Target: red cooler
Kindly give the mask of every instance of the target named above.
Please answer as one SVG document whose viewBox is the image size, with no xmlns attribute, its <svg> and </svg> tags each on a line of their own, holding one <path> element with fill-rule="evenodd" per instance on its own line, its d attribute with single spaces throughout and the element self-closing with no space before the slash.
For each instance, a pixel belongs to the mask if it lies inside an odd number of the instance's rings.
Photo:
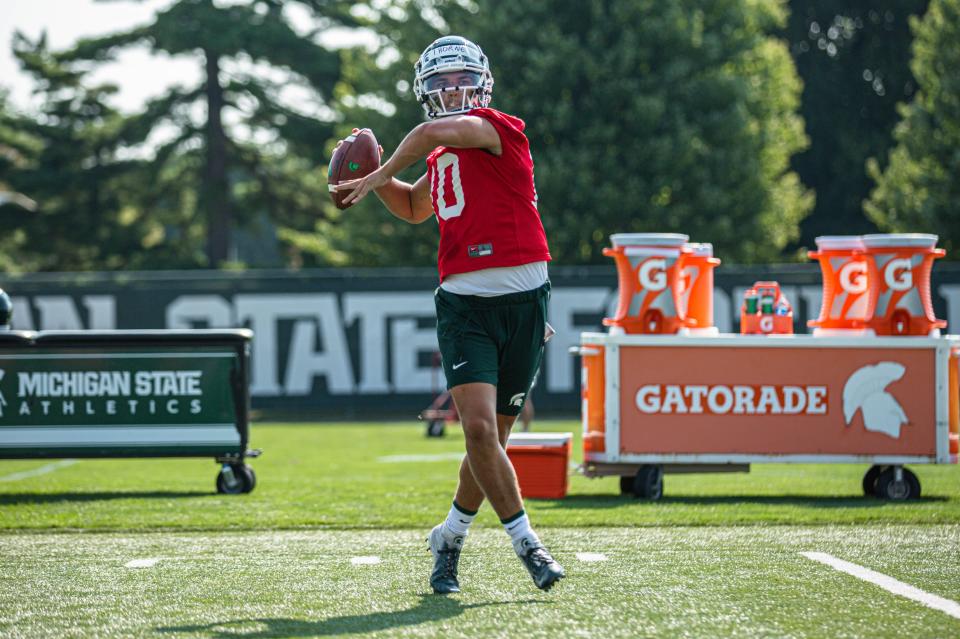
<svg viewBox="0 0 960 639">
<path fill-rule="evenodd" d="M 513 433 L 508 439 L 506 452 L 515 470 L 522 497 L 527 498 L 559 499 L 565 497 L 568 489 L 568 471 L 571 449 L 571 433 Z"/>
</svg>

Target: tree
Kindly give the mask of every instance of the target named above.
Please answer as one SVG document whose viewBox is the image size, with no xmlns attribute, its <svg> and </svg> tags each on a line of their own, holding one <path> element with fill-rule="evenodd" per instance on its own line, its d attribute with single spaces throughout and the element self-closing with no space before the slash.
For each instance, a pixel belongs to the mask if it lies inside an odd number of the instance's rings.
<svg viewBox="0 0 960 639">
<path fill-rule="evenodd" d="M 794 157 L 791 163 L 804 184 L 816 192 L 816 204 L 811 214 L 802 223 L 798 246 L 813 247 L 815 236 L 843 233 L 854 234 L 876 232 L 876 226 L 864 215 L 862 203 L 872 186 L 865 169 L 867 158 L 884 154 L 893 144 L 892 130 L 897 121 L 896 104 L 913 96 L 916 86 L 908 65 L 911 36 L 908 23 L 910 15 L 923 13 L 928 0 L 883 0 L 867 3 L 826 0 L 790 0 L 791 11 L 785 34 L 803 84 L 801 111 L 810 140 L 810 147 Z"/>
<path fill-rule="evenodd" d="M 884 169 L 876 158 L 870 161 L 868 171 L 877 184 L 865 206 L 868 216 L 884 230 L 903 232 L 940 232 L 942 245 L 955 260 L 955 250 L 960 246 L 960 156 L 960 87 L 960 0 L 932 0 L 925 17 L 910 21 L 915 36 L 911 68 L 918 84 L 918 91 L 910 103 L 900 108 L 901 120 L 894 132 L 896 144 Z"/>
<path fill-rule="evenodd" d="M 18 226 L 21 218 L 34 212 L 36 208 L 36 202 L 15 190 L 9 182 L 8 175 L 16 168 L 22 167 L 25 161 L 24 153 L 19 149 L 25 144 L 29 144 L 29 140 L 17 125 L 16 115 L 8 102 L 8 93 L 0 88 L 0 222 L 7 231 L 0 236 L 0 272 L 15 272 L 18 264 L 23 261 L 23 247 L 26 242 L 26 233 Z"/>
<path fill-rule="evenodd" d="M 155 131 L 174 129 L 170 140 L 155 150 L 154 182 L 172 187 L 175 197 L 156 189 L 149 199 L 154 207 L 185 207 L 201 215 L 205 231 L 205 254 L 209 266 L 221 265 L 231 258 L 231 232 L 237 225 L 252 224 L 266 215 L 267 223 L 279 226 L 279 233 L 312 227 L 316 217 L 326 215 L 332 208 L 317 204 L 326 201 L 321 178 L 310 175 L 326 140 L 330 139 L 335 115 L 326 102 L 340 76 L 339 53 L 314 42 L 325 27 L 356 25 L 345 0 L 299 0 L 296 4 L 280 0 L 260 0 L 223 6 L 210 0 L 179 0 L 157 14 L 151 23 L 117 34 L 82 41 L 60 58 L 70 63 L 108 60 L 120 49 L 146 43 L 153 51 L 195 58 L 203 68 L 203 84 L 193 87 L 174 87 L 152 102 L 141 115 L 128 121 L 120 136 L 135 143 Z M 309 11 L 319 24 L 317 31 L 302 36 L 290 25 L 289 8 L 294 4 Z M 294 85 L 307 90 L 298 109 L 288 106 L 280 95 Z M 202 118 L 192 116 L 201 104 Z"/>
<path fill-rule="evenodd" d="M 397 0 L 372 15 L 384 47 L 373 56 L 356 55 L 345 62 L 344 77 L 355 90 L 340 96 L 346 115 L 345 124 L 372 126 L 389 152 L 420 117 L 410 91 L 413 64 L 421 50 L 440 33 L 459 33 L 479 43 L 489 55 L 496 80 L 493 106 L 525 118 L 534 157 L 540 209 L 554 257 L 562 263 L 604 263 L 601 253 L 611 232 L 684 231 L 698 241 L 712 241 L 721 257 L 738 263 L 777 259 L 786 244 L 797 237 L 799 223 L 813 202 L 788 165 L 790 156 L 805 146 L 802 122 L 797 113 L 800 85 L 785 44 L 771 35 L 787 18 L 781 2 L 735 0 L 670 2 L 611 0 L 557 4 L 486 0 L 474 6 L 454 1 L 425 2 Z M 403 228 L 370 205 L 346 214 L 337 242 L 363 264 L 423 263 L 435 257 L 435 233 Z"/>
<path fill-rule="evenodd" d="M 124 207 L 129 181 L 138 169 L 139 161 L 118 159 L 117 131 L 123 126 L 123 117 L 106 103 L 117 88 L 110 84 L 90 85 L 84 81 L 84 73 L 67 69 L 54 58 L 43 36 L 33 43 L 18 33 L 14 39 L 14 52 L 24 70 L 34 77 L 42 103 L 38 115 L 30 116 L 7 110 L 0 114 L 0 143 L 4 150 L 0 164 L 0 179 L 11 193 L 0 206 L 7 244 L 15 245 L 3 267 L 9 271 L 38 270 L 77 270 L 120 267 L 129 254 L 141 248 L 140 240 L 146 233 L 142 220 L 127 217 Z"/>
</svg>

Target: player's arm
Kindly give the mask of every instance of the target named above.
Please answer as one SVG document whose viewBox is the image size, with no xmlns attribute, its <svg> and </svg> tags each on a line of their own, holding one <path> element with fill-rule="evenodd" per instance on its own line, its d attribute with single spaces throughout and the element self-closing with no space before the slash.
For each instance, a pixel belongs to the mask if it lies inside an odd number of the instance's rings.
<svg viewBox="0 0 960 639">
<path fill-rule="evenodd" d="M 433 216 L 433 209 L 430 194 L 429 182 L 425 173 L 412 185 L 394 178 L 388 183 L 382 187 L 376 188 L 375 192 L 392 215 L 412 224 L 418 224 Z"/>
<path fill-rule="evenodd" d="M 482 148 L 497 156 L 502 153 L 502 146 L 499 135 L 495 127 L 485 119 L 475 116 L 464 115 L 445 118 L 420 124 L 407 134 L 388 161 L 375 171 L 360 179 L 342 182 L 336 187 L 338 191 L 349 190 L 353 192 L 343 201 L 348 204 L 355 203 L 364 197 L 372 190 L 378 191 L 383 188 L 394 186 L 394 176 L 428 155 L 432 150 L 440 146 L 446 146 L 454 148 Z"/>
</svg>

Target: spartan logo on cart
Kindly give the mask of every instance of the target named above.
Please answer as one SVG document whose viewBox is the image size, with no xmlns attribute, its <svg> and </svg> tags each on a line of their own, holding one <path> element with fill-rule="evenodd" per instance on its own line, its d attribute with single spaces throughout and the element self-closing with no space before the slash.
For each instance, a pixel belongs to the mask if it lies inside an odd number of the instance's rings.
<svg viewBox="0 0 960 639">
<path fill-rule="evenodd" d="M 2 384 L 7 372 L 0 368 L 0 415 L 37 416 L 72 416 L 77 415 L 126 416 L 198 414 L 202 411 L 202 370 L 139 370 L 85 370 L 28 372 L 20 371 L 16 373 L 16 399 L 3 394 L 12 384 Z"/>
<path fill-rule="evenodd" d="M 783 415 L 826 415 L 828 395 L 826 386 L 807 385 L 696 385 L 650 384 L 641 386 L 635 396 L 636 407 L 644 414 Z"/>
<path fill-rule="evenodd" d="M 845 422 L 849 427 L 857 411 L 861 412 L 865 429 L 869 431 L 881 433 L 895 439 L 899 439 L 901 425 L 908 424 L 909 420 L 903 408 L 892 394 L 888 392 L 887 386 L 901 379 L 906 371 L 906 367 L 897 362 L 886 361 L 861 367 L 848 378 L 843 390 L 843 405 Z"/>
</svg>

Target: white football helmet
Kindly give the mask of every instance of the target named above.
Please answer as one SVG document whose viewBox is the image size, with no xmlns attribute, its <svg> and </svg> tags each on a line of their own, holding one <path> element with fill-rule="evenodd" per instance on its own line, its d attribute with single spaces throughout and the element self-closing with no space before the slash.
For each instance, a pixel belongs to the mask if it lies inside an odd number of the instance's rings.
<svg viewBox="0 0 960 639">
<path fill-rule="evenodd" d="M 431 43 L 423 52 L 415 65 L 414 94 L 424 109 L 428 118 L 433 119 L 465 112 L 475 108 L 488 106 L 492 97 L 493 79 L 487 58 L 478 45 L 460 36 L 444 36 Z M 459 100 L 452 104 L 449 97 L 459 91 Z"/>
</svg>

